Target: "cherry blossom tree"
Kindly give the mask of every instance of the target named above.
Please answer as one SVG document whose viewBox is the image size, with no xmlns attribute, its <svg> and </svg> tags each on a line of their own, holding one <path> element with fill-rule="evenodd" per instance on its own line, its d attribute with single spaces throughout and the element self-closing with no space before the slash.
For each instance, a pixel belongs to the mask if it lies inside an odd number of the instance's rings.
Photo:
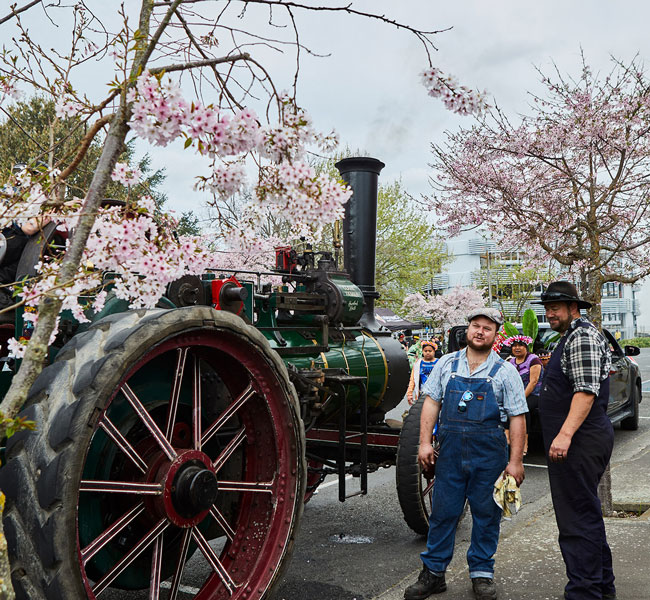
<svg viewBox="0 0 650 600">
<path fill-rule="evenodd" d="M 567 277 L 574 278 L 581 287 L 583 296 L 594 305 L 590 317 L 600 326 L 601 287 L 608 282 L 633 283 L 650 274 L 650 207 L 647 201 L 649 191 L 650 141 L 648 126 L 650 115 L 650 82 L 638 56 L 627 64 L 613 58 L 611 70 L 606 74 L 594 73 L 583 57 L 581 72 L 575 77 L 564 76 L 556 69 L 552 75 L 540 74 L 546 92 L 541 95 L 532 94 L 529 114 L 511 119 L 496 107 L 477 117 L 473 126 L 448 135 L 446 143 L 433 146 L 433 193 L 429 202 L 452 235 L 464 228 L 482 226 L 490 230 L 499 245 L 510 248 L 515 241 L 527 254 L 531 265 L 541 265 L 550 259 L 556 262 Z"/>
<path fill-rule="evenodd" d="M 472 310 L 486 305 L 485 292 L 474 287 L 467 287 L 457 286 L 446 294 L 434 295 L 426 297 L 419 293 L 409 295 L 404 299 L 403 308 L 406 312 L 407 317 L 411 319 L 423 319 L 431 322 L 436 326 L 446 330 L 456 325 L 462 325 L 467 323 L 466 315 Z"/>
<path fill-rule="evenodd" d="M 7 103 L 27 90 L 55 99 L 57 119 L 75 119 L 85 132 L 76 154 L 37 173 L 30 169 L 14 175 L 4 190 L 3 222 L 33 219 L 42 224 L 52 219 L 71 232 L 64 255 L 37 264 L 37 275 L 19 290 L 18 301 L 36 309 L 28 313 L 35 326 L 27 347 L 14 340 L 11 349 L 24 360 L 0 408 L 5 418 L 15 416 L 42 367 L 62 309 L 69 309 L 83 323 L 88 308 L 77 301 L 80 294 L 97 293 L 91 309 L 100 310 L 106 295 L 102 288 L 101 272 L 116 272 L 115 293 L 135 307 L 153 307 L 169 281 L 219 265 L 221 256 L 211 252 L 214 240 L 174 237 L 175 219 L 155 212 L 151 197 L 130 195 L 125 207 L 102 206 L 109 181 L 118 182 L 131 190 L 140 181 L 140 173 L 117 161 L 128 135 L 159 147 L 179 142 L 209 161 L 208 173 L 197 173 L 197 186 L 212 193 L 216 198 L 235 193 L 247 184 L 251 164 L 258 168 L 251 201 L 228 236 L 231 247 L 243 251 L 252 245 L 256 223 L 270 210 L 284 214 L 292 226 L 291 235 L 317 235 L 322 225 L 340 217 L 351 192 L 340 182 L 315 172 L 305 159 L 309 147 L 325 153 L 335 146 L 336 136 L 315 131 L 307 113 L 296 104 L 295 93 L 277 91 L 258 47 L 278 49 L 290 44 L 298 56 L 305 48 L 299 36 L 297 13 L 312 10 L 334 12 L 342 16 L 374 19 L 418 37 L 430 62 L 433 31 L 426 31 L 345 5 L 256 0 L 229 3 L 221 12 L 206 10 L 209 4 L 198 0 L 142 0 L 137 13 L 130 7 L 107 8 L 106 4 L 80 1 L 70 5 L 29 2 L 12 8 L 0 21 L 6 38 L 13 41 L 0 52 L 0 102 Z M 430 95 L 441 98 L 449 108 L 464 115 L 481 109 L 485 99 L 430 66 L 423 76 Z M 89 188 L 75 200 L 63 202 L 65 185 L 94 141 L 101 139 L 102 151 Z M 108 94 L 84 89 L 84 73 L 104 67 L 110 78 Z M 277 36 L 286 24 L 289 37 L 283 39 L 253 30 L 262 9 Z M 254 97 L 268 99 L 264 118 L 246 106 Z M 64 26 L 70 33 L 66 48 L 58 44 Z M 180 81 L 187 81 L 193 90 L 189 95 L 180 88 Z M 38 40 L 32 24 L 38 22 Z"/>
<path fill-rule="evenodd" d="M 345 6 L 287 3 L 272 0 L 230 3 L 220 13 L 202 10 L 208 4 L 192 0 L 142 1 L 136 14 L 124 6 L 108 9 L 103 3 L 79 2 L 69 5 L 29 2 L 20 7 L 16 5 L 0 21 L 5 39 L 13 41 L 0 52 L 0 102 L 5 104 L 26 91 L 55 99 L 58 120 L 74 119 L 86 132 L 75 155 L 53 165 L 48 149 L 42 154 L 50 159 L 47 171 L 16 173 L 4 188 L 3 223 L 34 218 L 42 224 L 51 219 L 73 232 L 63 256 L 37 265 L 38 276 L 21 288 L 18 301 L 38 309 L 27 313 L 36 326 L 26 347 L 13 339 L 12 352 L 24 360 L 0 409 L 5 418 L 11 419 L 22 405 L 29 389 L 42 367 L 62 309 L 70 309 L 80 322 L 88 319 L 77 296 L 95 290 L 94 310 L 100 310 L 106 295 L 101 289 L 103 270 L 116 272 L 115 293 L 135 306 L 153 306 L 169 282 L 187 273 L 196 273 L 219 265 L 220 254 L 209 252 L 213 240 L 175 237 L 172 232 L 176 224 L 169 216 L 155 214 L 152 198 L 131 196 L 125 207 L 102 207 L 108 183 L 115 180 L 130 189 L 137 185 L 141 174 L 116 161 L 129 134 L 158 147 L 179 141 L 209 161 L 208 173 L 197 173 L 197 185 L 218 197 L 232 194 L 246 185 L 250 162 L 259 168 L 252 198 L 228 236 L 235 250 L 250 248 L 255 224 L 268 209 L 285 214 L 296 235 L 307 235 L 340 216 L 351 191 L 339 182 L 317 172 L 304 160 L 309 146 L 325 153 L 335 145 L 335 135 L 316 133 L 306 112 L 297 106 L 294 95 L 277 91 L 256 44 L 278 49 L 290 42 L 299 54 L 304 47 L 299 38 L 295 12 L 314 9 L 376 19 L 416 35 L 429 55 L 432 34 Z M 90 185 L 76 200 L 63 202 L 66 183 L 97 139 L 101 139 L 102 151 Z M 289 40 L 261 36 L 242 27 L 241 21 L 256 9 L 266 9 L 272 25 L 292 24 Z M 108 95 L 83 89 L 85 72 L 103 65 L 110 79 Z M 466 112 L 466 90 L 453 91 L 447 81 L 451 106 Z M 267 97 L 268 106 L 264 120 L 245 105 L 254 98 Z M 67 48 L 45 46 L 61 39 L 60 29 L 70 28 Z M 178 84 L 185 78 L 193 85 L 193 94 L 189 97 Z M 428 86 L 440 97 L 442 80 L 432 78 Z M 43 42 L 36 38 L 31 23 L 38 23 Z M 221 48 L 227 39 L 231 47 Z"/>
</svg>

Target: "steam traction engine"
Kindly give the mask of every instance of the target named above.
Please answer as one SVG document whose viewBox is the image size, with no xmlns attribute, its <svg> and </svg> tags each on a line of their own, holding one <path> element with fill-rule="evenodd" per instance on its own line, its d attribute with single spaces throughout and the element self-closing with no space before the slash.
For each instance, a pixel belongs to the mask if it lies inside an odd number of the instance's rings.
<svg viewBox="0 0 650 600">
<path fill-rule="evenodd" d="M 409 372 L 407 357 L 398 342 L 374 320 L 374 287 L 377 180 L 383 164 L 373 158 L 351 158 L 336 164 L 354 192 L 344 220 L 345 270 L 339 270 L 332 253 L 278 249 L 274 276 L 282 278 L 282 286 L 260 285 L 260 273 L 209 273 L 201 277 L 185 277 L 171 284 L 158 309 L 133 311 L 110 293 L 104 309 L 89 326 L 64 317 L 61 335 L 51 349 L 51 362 L 33 386 L 22 415 L 36 422 L 36 431 L 22 431 L 8 440 L 0 484 L 7 497 L 4 521 L 17 597 L 34 599 L 115 598 L 259 599 L 268 597 L 286 566 L 304 505 L 328 473 L 338 473 L 340 499 L 367 492 L 367 473 L 382 464 L 397 464 L 398 493 L 407 523 L 420 534 L 426 532 L 429 482 L 417 468 L 418 416 L 413 410 L 402 428 L 388 426 L 384 417 L 405 395 Z M 0 324 L 0 335 L 25 333 L 20 313 L 13 323 Z M 4 358 L 0 384 L 7 387 L 16 365 Z M 358 475 L 358 489 L 347 494 L 345 474 Z M 32 265 L 39 255 L 33 246 L 24 252 Z"/>
</svg>

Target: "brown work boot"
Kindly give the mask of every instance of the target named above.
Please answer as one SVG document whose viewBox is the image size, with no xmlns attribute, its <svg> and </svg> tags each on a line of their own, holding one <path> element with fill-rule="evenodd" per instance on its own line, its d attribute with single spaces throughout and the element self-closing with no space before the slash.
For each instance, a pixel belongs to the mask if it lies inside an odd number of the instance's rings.
<svg viewBox="0 0 650 600">
<path fill-rule="evenodd" d="M 431 595 L 443 592 L 447 590 L 444 573 L 439 576 L 434 574 L 424 566 L 417 580 L 418 581 L 406 588 L 404 595 L 405 600 L 423 600 L 427 598 Z"/>
<path fill-rule="evenodd" d="M 472 584 L 473 590 L 476 600 L 497 600 L 497 592 L 494 580 L 490 578 L 478 577 L 476 578 L 472 578 Z"/>
</svg>

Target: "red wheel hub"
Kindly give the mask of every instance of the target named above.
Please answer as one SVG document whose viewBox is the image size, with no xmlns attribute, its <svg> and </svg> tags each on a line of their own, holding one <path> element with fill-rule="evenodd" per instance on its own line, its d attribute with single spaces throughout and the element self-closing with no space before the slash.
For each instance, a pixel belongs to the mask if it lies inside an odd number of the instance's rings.
<svg viewBox="0 0 650 600">
<path fill-rule="evenodd" d="M 204 519 L 217 498 L 218 486 L 216 474 L 210 458 L 202 452 L 193 450 L 188 450 L 178 454 L 174 461 L 164 461 L 160 464 L 154 463 L 153 471 L 147 478 L 150 482 L 162 484 L 163 492 L 150 503 L 157 517 L 166 517 L 176 526 L 186 528 L 195 526 Z"/>
</svg>

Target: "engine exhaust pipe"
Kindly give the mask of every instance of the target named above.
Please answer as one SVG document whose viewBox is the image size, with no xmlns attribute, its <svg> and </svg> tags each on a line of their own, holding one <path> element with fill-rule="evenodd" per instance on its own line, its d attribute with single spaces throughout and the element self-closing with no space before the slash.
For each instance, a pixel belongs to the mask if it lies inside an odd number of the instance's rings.
<svg viewBox="0 0 650 600">
<path fill-rule="evenodd" d="M 364 312 L 360 323 L 369 330 L 378 330 L 381 326 L 375 321 L 374 304 L 379 295 L 375 287 L 378 177 L 385 164 L 377 159 L 368 157 L 344 158 L 335 165 L 344 181 L 352 188 L 353 194 L 346 206 L 343 224 L 344 268 L 350 275 L 351 279 L 362 291 L 364 298 Z"/>
</svg>

